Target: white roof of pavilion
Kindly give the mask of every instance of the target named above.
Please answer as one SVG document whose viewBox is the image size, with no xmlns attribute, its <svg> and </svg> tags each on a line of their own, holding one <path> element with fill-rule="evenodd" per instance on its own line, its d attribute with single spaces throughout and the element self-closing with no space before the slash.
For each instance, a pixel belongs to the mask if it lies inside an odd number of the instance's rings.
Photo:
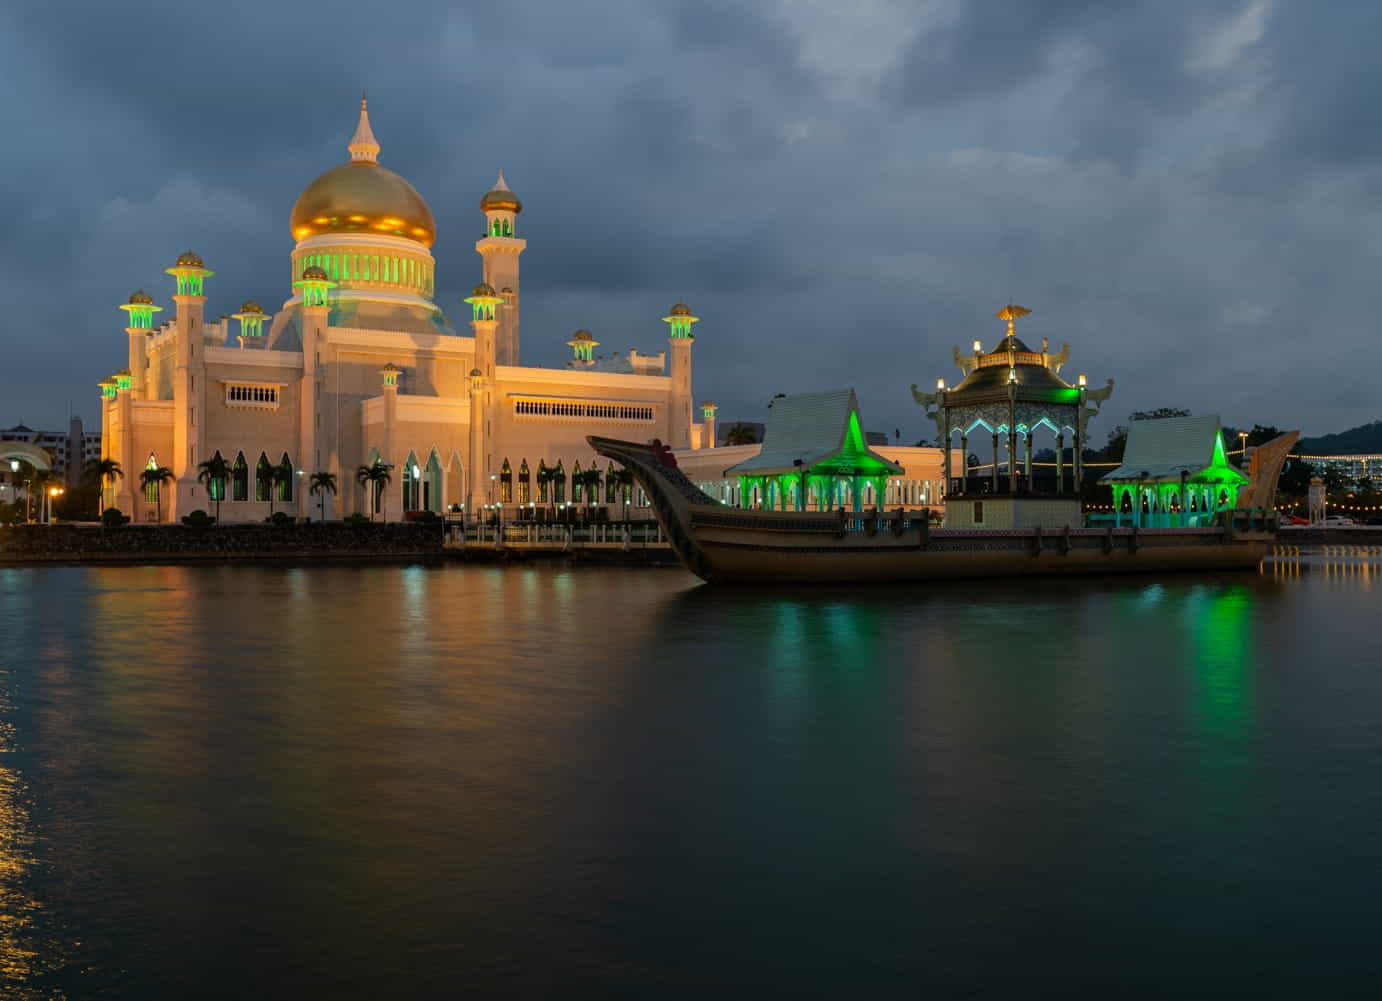
<svg viewBox="0 0 1382 1001">
<path fill-rule="evenodd" d="M 846 451 L 851 414 L 858 414 L 858 404 L 853 388 L 820 392 L 788 395 L 773 400 L 762 447 L 757 455 L 725 470 L 725 475 L 770 475 L 794 472 L 803 467 L 808 468 Z M 860 451 L 896 473 L 903 473 L 903 468 L 867 447 L 860 420 Z"/>
<path fill-rule="evenodd" d="M 1130 423 L 1122 465 L 1102 477 L 1101 482 L 1122 481 L 1180 481 L 1182 474 L 1191 480 L 1215 466 L 1217 472 L 1228 474 L 1223 478 L 1235 482 L 1246 482 L 1247 476 L 1228 465 L 1222 457 L 1221 424 L 1217 414 L 1136 421 Z"/>
</svg>

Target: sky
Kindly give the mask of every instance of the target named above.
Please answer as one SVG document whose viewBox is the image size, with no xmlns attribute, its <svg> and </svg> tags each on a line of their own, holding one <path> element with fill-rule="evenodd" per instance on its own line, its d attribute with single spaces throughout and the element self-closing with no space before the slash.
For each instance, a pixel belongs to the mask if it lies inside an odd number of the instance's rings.
<svg viewBox="0 0 1382 1001">
<path fill-rule="evenodd" d="M 438 302 L 459 326 L 479 270 L 480 200 L 500 167 L 523 202 L 523 363 L 563 365 L 571 331 L 588 327 L 609 351 L 665 349 L 665 310 L 682 298 L 698 313 L 693 392 L 720 403 L 720 421 L 762 420 L 773 394 L 855 386 L 867 426 L 915 440 L 934 434 L 908 389 L 958 379 L 950 349 L 1002 336 L 994 313 L 1010 300 L 1034 310 L 1018 328 L 1027 343 L 1072 344 L 1066 375 L 1117 385 L 1090 442 L 1135 410 L 1167 406 L 1324 434 L 1380 418 L 1375 310 L 1382 213 L 1382 66 L 1371 49 L 1382 32 L 1382 5 L 1357 2 L 1110 0 L 832 0 L 357 3 L 19 2 L 1 5 L 0 214 L 10 229 L 0 244 L 0 426 L 65 427 L 69 410 L 98 425 L 98 380 L 126 363 L 121 303 L 142 287 L 171 311 L 172 280 L 162 270 L 191 248 L 217 273 L 207 281 L 208 316 L 234 312 L 249 297 L 274 310 L 289 296 L 290 207 L 310 180 L 342 162 L 364 90 L 384 163 L 414 183 L 437 217 Z"/>
</svg>

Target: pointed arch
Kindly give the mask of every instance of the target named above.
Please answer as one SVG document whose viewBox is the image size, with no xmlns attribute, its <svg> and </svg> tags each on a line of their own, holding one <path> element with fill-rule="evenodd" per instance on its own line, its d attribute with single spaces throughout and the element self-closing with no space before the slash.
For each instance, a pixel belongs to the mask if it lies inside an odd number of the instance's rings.
<svg viewBox="0 0 1382 1001">
<path fill-rule="evenodd" d="M 559 459 L 554 471 L 553 482 L 553 503 L 564 503 L 566 495 L 566 474 L 563 461 Z"/>
<path fill-rule="evenodd" d="M 415 452 L 410 451 L 404 464 L 402 475 L 403 497 L 403 507 L 405 511 L 415 511 L 419 509 L 420 492 L 419 483 L 421 476 L 421 470 L 418 464 Z"/>
<path fill-rule="evenodd" d="M 464 466 L 457 451 L 453 450 L 445 471 L 445 489 L 447 508 L 452 511 L 459 511 L 464 503 L 464 491 L 465 487 Z"/>
<path fill-rule="evenodd" d="M 232 501 L 247 501 L 249 497 L 249 471 L 247 462 L 243 451 L 239 451 L 233 465 L 231 478 L 232 486 Z"/>
<path fill-rule="evenodd" d="M 571 481 L 572 487 L 571 492 L 572 502 L 576 504 L 582 503 L 584 496 L 584 482 L 581 464 L 578 458 L 574 464 L 571 476 Z"/>
<path fill-rule="evenodd" d="M 261 452 L 256 468 L 255 500 L 261 502 L 267 502 L 270 498 L 271 483 L 273 466 L 268 459 L 266 453 Z"/>
<path fill-rule="evenodd" d="M 527 505 L 532 502 L 531 479 L 530 469 L 525 456 L 521 461 L 518 477 L 518 504 Z"/>
<path fill-rule="evenodd" d="M 422 470 L 421 485 L 421 509 L 437 513 L 442 512 L 443 484 L 442 466 L 437 450 L 433 447 Z"/>
<path fill-rule="evenodd" d="M 294 468 L 289 456 L 286 451 L 282 454 L 279 464 L 281 476 L 277 485 L 277 500 L 284 502 L 291 502 L 294 498 L 295 482 L 296 478 Z"/>
<path fill-rule="evenodd" d="M 503 504 L 513 504 L 513 471 L 509 459 L 505 457 L 501 466 L 499 477 L 499 501 Z"/>
</svg>

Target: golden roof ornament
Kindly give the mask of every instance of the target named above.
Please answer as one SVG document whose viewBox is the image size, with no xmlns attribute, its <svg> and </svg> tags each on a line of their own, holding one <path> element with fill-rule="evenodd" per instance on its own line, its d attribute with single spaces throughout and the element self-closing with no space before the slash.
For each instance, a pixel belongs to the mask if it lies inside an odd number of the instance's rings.
<svg viewBox="0 0 1382 1001">
<path fill-rule="evenodd" d="M 1024 307 L 1010 303 L 994 315 L 1001 320 L 1005 320 L 1007 324 L 1006 336 L 1010 338 L 1015 337 L 1015 321 L 1020 318 L 1029 315 L 1032 311 Z"/>
<path fill-rule="evenodd" d="M 181 267 L 193 267 L 200 268 L 204 267 L 204 262 L 196 253 L 189 250 L 180 255 L 177 260 L 176 266 Z"/>
<path fill-rule="evenodd" d="M 132 294 L 128 300 L 130 304 L 143 305 L 148 305 L 153 303 L 153 299 L 142 289 Z"/>
</svg>

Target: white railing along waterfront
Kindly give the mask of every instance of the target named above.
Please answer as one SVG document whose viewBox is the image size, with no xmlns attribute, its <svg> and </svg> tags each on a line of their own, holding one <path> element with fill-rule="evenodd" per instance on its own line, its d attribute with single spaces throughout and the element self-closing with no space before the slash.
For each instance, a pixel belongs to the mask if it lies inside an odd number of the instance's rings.
<svg viewBox="0 0 1382 1001">
<path fill-rule="evenodd" d="M 468 546 L 518 546 L 555 549 L 595 546 L 637 548 L 670 545 L 659 524 L 642 522 L 634 523 L 610 522 L 578 524 L 524 522 L 512 522 L 503 524 L 455 523 L 447 525 L 446 546 L 453 548 Z"/>
</svg>

